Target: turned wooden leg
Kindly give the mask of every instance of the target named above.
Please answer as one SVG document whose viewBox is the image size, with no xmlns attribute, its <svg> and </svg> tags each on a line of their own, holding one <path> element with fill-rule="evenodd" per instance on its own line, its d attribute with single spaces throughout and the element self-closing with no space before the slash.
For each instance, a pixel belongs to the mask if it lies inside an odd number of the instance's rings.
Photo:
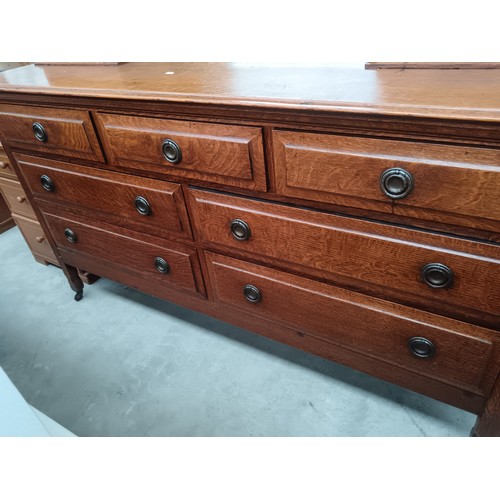
<svg viewBox="0 0 500 500">
<path fill-rule="evenodd" d="M 83 296 L 83 290 L 84 286 L 83 282 L 79 276 L 78 269 L 72 266 L 67 265 L 63 264 L 61 267 L 69 283 L 72 290 L 76 292 L 74 299 L 79 302 Z"/>
<path fill-rule="evenodd" d="M 497 379 L 489 398 L 482 413 L 478 417 L 475 425 L 471 432 L 471 436 L 478 437 L 500 437 L 500 375 Z"/>
</svg>

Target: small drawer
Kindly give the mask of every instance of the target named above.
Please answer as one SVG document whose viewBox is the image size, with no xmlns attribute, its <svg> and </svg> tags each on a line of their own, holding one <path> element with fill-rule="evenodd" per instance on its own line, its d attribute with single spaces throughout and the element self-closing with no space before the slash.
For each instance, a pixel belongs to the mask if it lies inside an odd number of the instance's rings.
<svg viewBox="0 0 500 500">
<path fill-rule="evenodd" d="M 105 214 L 106 222 L 162 237 L 180 237 L 192 239 L 191 231 L 181 187 L 179 184 L 106 171 L 63 162 L 54 161 L 23 155 L 16 155 L 17 164 L 35 196 L 46 200 L 69 203 L 94 210 Z"/>
<path fill-rule="evenodd" d="M 59 263 L 52 249 L 40 224 L 37 220 L 30 219 L 17 215 L 13 217 L 25 240 L 35 257 L 44 261 L 56 264 Z"/>
<path fill-rule="evenodd" d="M 103 162 L 103 157 L 88 111 L 68 110 L 39 107 L 32 107 L 1 104 L 0 109 L 0 135 L 11 148 L 20 148 L 34 151 L 74 157 Z"/>
<path fill-rule="evenodd" d="M 243 315 L 253 315 L 285 326 L 304 334 L 365 354 L 411 371 L 486 395 L 493 384 L 498 371 L 498 347 L 495 340 L 499 333 L 464 323 L 341 289 L 336 287 L 225 256 L 206 252 L 207 263 L 216 302 L 242 310 Z"/>
<path fill-rule="evenodd" d="M 203 287 L 201 283 L 198 257 L 195 249 L 178 243 L 167 241 L 161 246 L 130 238 L 120 234 L 94 226 L 88 220 L 68 215 L 55 204 L 52 209 L 43 213 L 58 248 L 72 253 L 88 256 L 91 261 L 95 259 L 106 264 L 109 273 L 107 277 L 113 278 L 113 268 L 137 276 L 150 283 L 154 283 L 158 286 L 172 287 L 197 294 L 203 294 Z"/>
<path fill-rule="evenodd" d="M 36 218 L 36 216 L 26 194 L 18 181 L 4 178 L 0 178 L 0 187 L 9 206 L 13 214 L 19 214 L 34 218 Z"/>
<path fill-rule="evenodd" d="M 416 142 L 353 137 L 285 131 L 273 131 L 273 143 L 277 192 L 283 195 L 340 205 L 364 208 L 406 216 L 486 230 L 500 233 L 500 151 L 494 149 L 444 145 Z"/>
<path fill-rule="evenodd" d="M 10 179 L 17 180 L 17 178 L 16 173 L 15 173 L 8 157 L 1 154 L 0 155 L 0 177 L 8 178 Z"/>
<path fill-rule="evenodd" d="M 480 243 L 314 211 L 194 189 L 189 189 L 195 227 L 201 239 L 212 245 L 232 248 L 253 259 L 265 257 L 294 270 L 334 281 L 338 284 L 407 304 L 416 304 L 425 309 L 441 313 L 441 308 L 447 304 L 447 313 L 465 319 L 471 314 L 492 326 L 500 327 L 500 246 Z"/>
<path fill-rule="evenodd" d="M 200 180 L 218 184 L 265 191 L 266 185 L 262 132 L 260 128 L 255 127 L 204 123 L 99 113 L 96 119 L 102 133 L 103 142 L 109 162 L 114 165 L 151 173 L 172 175 L 180 178 Z"/>
</svg>

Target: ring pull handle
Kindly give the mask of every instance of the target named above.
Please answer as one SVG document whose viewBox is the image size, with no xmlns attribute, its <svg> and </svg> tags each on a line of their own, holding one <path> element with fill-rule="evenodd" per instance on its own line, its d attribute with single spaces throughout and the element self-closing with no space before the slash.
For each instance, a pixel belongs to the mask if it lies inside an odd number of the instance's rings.
<svg viewBox="0 0 500 500">
<path fill-rule="evenodd" d="M 43 175 L 40 177 L 40 181 L 43 188 L 44 189 L 49 192 L 53 192 L 55 190 L 55 186 L 53 182 L 50 177 L 46 175 Z"/>
<path fill-rule="evenodd" d="M 380 186 L 384 194 L 391 199 L 402 199 L 409 195 L 413 189 L 414 183 L 412 174 L 406 170 L 401 168 L 392 168 L 386 170 L 381 174 L 380 181 Z"/>
<path fill-rule="evenodd" d="M 429 358 L 435 355 L 436 349 L 433 343 L 429 340 L 423 337 L 413 337 L 409 339 L 408 344 L 411 353 L 415 356 L 421 358 Z"/>
<path fill-rule="evenodd" d="M 260 291 L 256 286 L 249 284 L 248 284 L 243 287 L 243 294 L 246 299 L 247 300 L 252 303 L 257 303 L 261 301 L 262 299 L 262 295 Z"/>
<path fill-rule="evenodd" d="M 161 145 L 163 155 L 165 159 L 169 162 L 173 164 L 178 164 L 182 159 L 182 154 L 180 146 L 174 141 L 170 139 L 167 139 L 162 142 L 162 147 Z"/>
<path fill-rule="evenodd" d="M 240 219 L 235 219 L 230 222 L 230 230 L 232 234 L 235 239 L 241 241 L 248 240 L 251 235 L 251 230 L 248 224 L 244 221 Z"/>
<path fill-rule="evenodd" d="M 426 283 L 429 287 L 434 288 L 449 288 L 452 284 L 454 280 L 454 275 L 451 269 L 447 266 L 443 264 L 439 263 L 430 263 L 425 265 L 421 269 L 421 277 L 424 283 Z"/>
<path fill-rule="evenodd" d="M 78 239 L 76 233 L 72 230 L 70 228 L 66 228 L 64 231 L 64 234 L 68 241 L 72 243 L 76 243 Z"/>
<path fill-rule="evenodd" d="M 166 260 L 161 257 L 156 257 L 154 261 L 155 268 L 156 268 L 159 273 L 165 274 L 169 273 L 170 269 L 170 267 Z"/>
<path fill-rule="evenodd" d="M 48 141 L 48 137 L 47 133 L 42 124 L 38 122 L 34 122 L 32 126 L 33 133 L 35 138 L 39 141 L 44 143 Z"/>
<path fill-rule="evenodd" d="M 134 201 L 135 206 L 138 213 L 142 215 L 147 216 L 151 215 L 152 212 L 151 207 L 147 199 L 141 196 L 137 196 Z"/>
</svg>

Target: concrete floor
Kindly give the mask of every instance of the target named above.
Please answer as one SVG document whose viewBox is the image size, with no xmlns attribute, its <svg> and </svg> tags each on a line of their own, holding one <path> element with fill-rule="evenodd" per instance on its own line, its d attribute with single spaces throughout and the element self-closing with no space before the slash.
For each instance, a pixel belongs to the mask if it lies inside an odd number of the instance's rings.
<svg viewBox="0 0 500 500">
<path fill-rule="evenodd" d="M 35 262 L 18 230 L 14 228 L 0 235 L 0 364 L 29 403 L 79 436 L 468 436 L 475 419 L 473 415 L 319 358 L 105 280 L 86 288 L 84 299 L 77 304 L 61 271 L 53 266 L 46 267 Z"/>
</svg>

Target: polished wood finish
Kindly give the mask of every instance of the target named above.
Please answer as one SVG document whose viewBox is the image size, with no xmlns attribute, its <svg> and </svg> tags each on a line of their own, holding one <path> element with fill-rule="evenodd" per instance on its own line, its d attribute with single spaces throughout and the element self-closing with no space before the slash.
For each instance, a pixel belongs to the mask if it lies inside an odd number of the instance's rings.
<svg viewBox="0 0 500 500">
<path fill-rule="evenodd" d="M 235 248 L 254 260 L 264 255 L 285 266 L 320 277 L 330 279 L 342 285 L 388 297 L 395 301 L 412 304 L 418 303 L 421 307 L 434 312 L 445 313 L 465 320 L 464 313 L 474 315 L 476 311 L 494 327 L 500 328 L 499 304 L 500 300 L 500 247 L 471 242 L 322 213 L 193 189 L 189 191 L 192 199 L 191 209 L 200 238 L 210 243 Z M 423 265 L 436 262 L 446 264 L 454 272 L 454 282 L 449 289 L 431 288 L 421 280 L 420 271 Z M 251 237 L 245 241 L 236 240 L 230 230 L 230 222 L 235 219 L 243 220 L 251 228 Z"/>
<path fill-rule="evenodd" d="M 80 165 L 38 158 L 26 155 L 16 155 L 18 165 L 34 196 L 51 201 L 57 201 L 72 204 L 102 213 L 105 219 L 119 225 L 145 232 L 150 231 L 165 237 L 171 236 L 192 239 L 192 235 L 181 188 L 179 184 L 161 181 L 141 179 L 134 176 L 102 171 Z M 142 215 L 137 210 L 134 202 L 137 196 L 142 196 L 149 202 L 151 215 Z M 45 190 L 40 181 L 41 175 L 47 175 L 55 186 L 53 191 Z"/>
<path fill-rule="evenodd" d="M 279 194 L 343 205 L 356 206 L 432 220 L 472 226 L 500 233 L 500 151 L 495 149 L 476 150 L 470 147 L 398 141 L 281 131 L 274 131 L 273 136 L 277 189 Z M 414 188 L 406 197 L 394 200 L 385 196 L 380 186 L 380 179 L 383 172 L 391 168 L 403 168 L 413 177 Z"/>
<path fill-rule="evenodd" d="M 45 264 L 52 263 L 50 264 L 58 265 L 58 260 L 55 255 L 39 222 L 33 218 L 26 217 L 19 215 L 13 215 L 15 221 L 34 257 L 39 262 Z"/>
<path fill-rule="evenodd" d="M 112 233 L 94 226 L 91 222 L 85 219 L 67 218 L 59 215 L 64 213 L 57 205 L 53 205 L 51 212 L 44 212 L 44 217 L 48 224 L 55 239 L 58 248 L 71 252 L 78 253 L 107 261 L 110 267 L 125 269 L 128 273 L 135 274 L 156 284 L 156 286 L 175 287 L 198 294 L 204 294 L 204 289 L 198 285 L 201 281 L 197 254 L 193 248 L 177 243 L 165 241 L 162 247 L 129 238 L 116 233 Z M 158 256 L 162 258 L 169 264 L 169 271 L 164 274 L 155 269 L 155 260 Z M 77 235 L 77 241 L 73 243 L 66 238 L 65 231 L 69 228 Z"/>
<path fill-rule="evenodd" d="M 10 145 L 29 149 L 34 151 L 51 153 L 92 160 L 102 161 L 103 157 L 91 122 L 89 113 L 75 110 L 55 110 L 51 108 L 37 107 L 15 106 L 0 104 L 0 127 L 2 140 Z M 37 140 L 34 135 L 32 127 L 37 122 L 41 124 L 47 133 L 48 138 L 45 143 Z"/>
<path fill-rule="evenodd" d="M 133 63 L 112 67 L 25 67 L 0 75 L 0 130 L 10 161 L 78 300 L 83 286 L 77 268 L 97 274 L 379 377 L 478 414 L 477 435 L 498 435 L 500 407 L 496 378 L 499 372 L 499 285 L 500 241 L 498 195 L 500 112 L 500 70 L 365 71 L 360 68 L 308 68 L 230 64 Z M 24 139 L 25 127 L 8 132 L 5 123 L 19 123 L 19 116 L 35 117 L 47 117 L 50 139 L 58 122 L 61 142 L 54 147 Z M 413 189 L 404 199 L 389 199 L 380 188 L 381 173 L 393 168 L 405 169 L 413 179 Z M 449 288 L 430 288 L 421 275 L 422 267 L 431 263 L 449 266 L 454 278 Z M 152 213 L 160 214 L 157 225 L 147 216 L 132 215 L 131 196 L 144 189 L 157 193 Z M 408 335 L 429 337 L 437 351 L 432 358 L 418 359 L 408 352 Z M 175 282 L 155 269 L 154 258 L 162 255 L 179 269 Z M 182 161 L 173 164 L 163 156 L 162 143 L 168 138 L 182 153 Z M 261 300 L 251 304 L 243 295 L 242 284 L 260 287 Z M 55 191 L 43 191 L 39 182 L 42 174 L 56 176 Z M 80 147 L 72 140 L 84 129 L 89 144 Z M 79 239 L 70 244 L 63 232 L 71 228 Z M 234 218 L 241 234 L 235 239 L 229 227 Z M 260 297 L 255 289 L 247 286 L 248 298 Z"/>
<path fill-rule="evenodd" d="M 266 190 L 262 134 L 260 128 L 157 119 L 143 117 L 103 114 L 97 114 L 96 121 L 102 133 L 103 141 L 108 159 L 111 164 L 133 170 L 143 170 L 160 174 L 168 174 L 181 178 L 204 180 L 219 184 L 259 190 Z M 162 142 L 167 139 L 173 140 L 181 149 L 183 159 L 174 164 L 168 161 L 162 153 Z"/>
<path fill-rule="evenodd" d="M 422 313 L 417 313 L 412 309 L 371 298 L 334 287 L 225 256 L 209 253 L 207 257 L 210 274 L 217 300 L 240 309 L 246 314 L 263 317 L 319 338 L 366 354 L 418 373 L 439 379 L 482 394 L 488 393 L 496 377 L 499 351 L 493 356 L 493 341 L 497 334 L 489 330 L 473 328 L 469 325 Z M 412 354 L 408 347 L 408 340 L 420 335 L 432 341 L 436 348 L 436 354 L 430 359 L 421 359 Z M 243 288 L 246 284 L 254 285 L 262 292 L 262 299 L 257 303 L 250 302 L 244 297 Z M 462 370 L 462 366 L 468 366 L 467 371 Z"/>
</svg>

